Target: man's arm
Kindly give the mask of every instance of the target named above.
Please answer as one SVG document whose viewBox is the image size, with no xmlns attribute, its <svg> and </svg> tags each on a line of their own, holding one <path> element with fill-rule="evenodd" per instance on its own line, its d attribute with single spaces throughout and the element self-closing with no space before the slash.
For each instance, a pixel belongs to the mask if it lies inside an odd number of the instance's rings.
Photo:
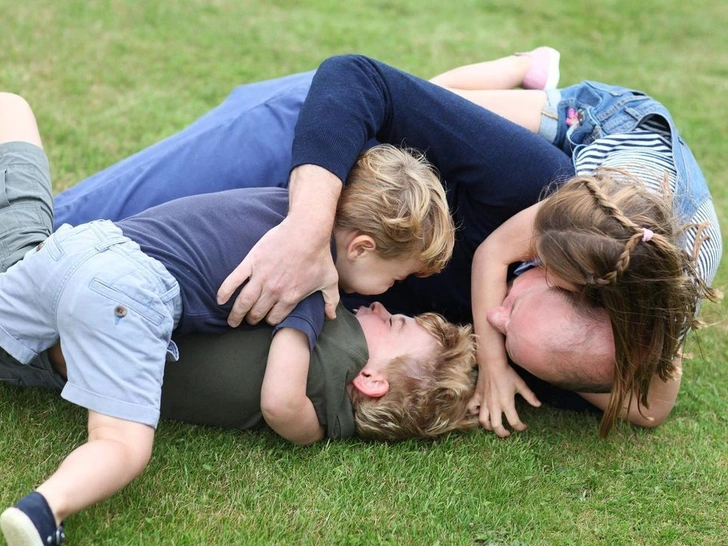
<svg viewBox="0 0 728 546">
<path fill-rule="evenodd" d="M 515 213 L 537 202 L 544 188 L 558 177 L 574 175 L 570 157 L 539 136 L 432 83 L 373 59 L 358 55 L 345 55 L 326 59 L 317 71 L 299 117 L 293 144 L 292 165 L 309 164 L 321 165 L 344 181 L 362 148 L 372 139 L 397 146 L 405 146 L 421 150 L 438 171 L 458 209 L 478 223 L 477 227 L 490 232 Z"/>
<path fill-rule="evenodd" d="M 314 406 L 306 394 L 307 378 L 310 360 L 310 350 L 307 336 L 301 331 L 290 328 L 283 328 L 274 335 L 271 345 L 265 374 L 261 390 L 261 409 L 263 416 L 270 427 L 285 439 L 301 445 L 306 445 L 324 438 L 325 432 L 318 419 Z"/>
<path fill-rule="evenodd" d="M 218 291 L 218 303 L 225 303 L 240 285 L 247 281 L 235 302 L 228 319 L 229 325 L 237 327 L 245 317 L 250 324 L 255 324 L 267 316 L 268 323 L 277 324 L 286 317 L 299 301 L 316 291 L 323 291 L 326 315 L 330 318 L 335 318 L 335 310 L 339 300 L 338 285 L 338 276 L 331 256 L 330 241 L 338 198 L 342 188 L 342 181 L 327 170 L 315 165 L 302 165 L 292 170 L 289 191 L 289 213 L 282 223 L 269 231 L 251 250 L 243 261 L 225 280 Z"/>
<path fill-rule="evenodd" d="M 543 187 L 559 175 L 574 174 L 568 156 L 540 137 L 440 87 L 375 60 L 360 56 L 348 55 L 328 58 L 317 71 L 297 122 L 293 147 L 291 186 L 291 204 L 294 208 L 303 203 L 294 217 L 287 219 L 253 249 L 250 256 L 222 287 L 218 299 L 225 302 L 241 282 L 250 278 L 230 316 L 230 325 L 237 325 L 248 310 L 248 322 L 255 323 L 265 316 L 270 323 L 276 323 L 293 307 L 292 302 L 321 287 L 326 287 L 327 315 L 331 316 L 338 297 L 332 290 L 334 275 L 332 267 L 326 269 L 328 277 L 322 280 L 316 258 L 323 254 L 323 234 L 329 235 L 341 186 L 358 155 L 371 140 L 423 150 L 448 185 L 453 207 L 470 211 L 466 237 L 480 239 L 518 211 L 537 202 Z"/>
<path fill-rule="evenodd" d="M 620 418 L 640 427 L 653 428 L 659 426 L 667 417 L 674 406 L 680 388 L 682 375 L 682 356 L 677 356 L 675 362 L 677 371 L 674 378 L 665 382 L 655 375 L 651 382 L 648 394 L 649 409 L 642 407 L 638 408 L 636 397 L 631 395 L 631 400 L 626 400 Z M 600 409 L 606 410 L 610 399 L 610 393 L 578 393 L 585 399 Z M 629 412 L 627 412 L 627 405 L 631 401 Z"/>
</svg>

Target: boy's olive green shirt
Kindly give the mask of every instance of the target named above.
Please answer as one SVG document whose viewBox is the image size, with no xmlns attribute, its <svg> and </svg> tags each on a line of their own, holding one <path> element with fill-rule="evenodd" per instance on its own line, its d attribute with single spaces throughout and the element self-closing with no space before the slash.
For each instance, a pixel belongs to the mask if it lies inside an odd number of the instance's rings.
<svg viewBox="0 0 728 546">
<path fill-rule="evenodd" d="M 237 329 L 221 335 L 195 334 L 175 339 L 180 351 L 180 361 L 166 364 L 162 396 L 161 412 L 163 418 L 199 424 L 241 429 L 266 428 L 260 409 L 260 394 L 271 341 L 272 327 L 262 326 L 254 329 Z M 320 423 L 326 430 L 327 437 L 334 439 L 354 436 L 356 431 L 352 406 L 346 388 L 368 360 L 368 349 L 363 332 L 356 317 L 341 305 L 337 310 L 337 320 L 326 320 L 311 357 L 307 386 L 307 395 L 313 402 Z M 196 343 L 203 338 L 210 338 L 204 343 Z"/>
</svg>

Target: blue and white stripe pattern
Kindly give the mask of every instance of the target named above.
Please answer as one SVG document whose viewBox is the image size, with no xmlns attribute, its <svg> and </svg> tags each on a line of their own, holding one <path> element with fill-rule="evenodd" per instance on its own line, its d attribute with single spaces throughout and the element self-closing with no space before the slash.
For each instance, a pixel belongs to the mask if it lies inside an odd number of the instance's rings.
<svg viewBox="0 0 728 546">
<path fill-rule="evenodd" d="M 581 175 L 593 174 L 598 167 L 620 169 L 626 171 L 641 181 L 652 191 L 663 193 L 667 174 L 669 191 L 674 195 L 676 188 L 676 171 L 672 154 L 669 130 L 657 120 L 648 118 L 637 128 L 629 133 L 619 134 L 602 137 L 578 151 L 575 161 L 576 172 Z M 685 250 L 696 259 L 695 263 L 698 275 L 709 285 L 714 279 L 722 253 L 722 242 L 716 214 L 712 201 L 708 200 L 699 206 L 693 216 L 684 221 L 692 226 L 685 233 Z M 702 241 L 695 257 L 696 239 L 698 235 Z"/>
</svg>

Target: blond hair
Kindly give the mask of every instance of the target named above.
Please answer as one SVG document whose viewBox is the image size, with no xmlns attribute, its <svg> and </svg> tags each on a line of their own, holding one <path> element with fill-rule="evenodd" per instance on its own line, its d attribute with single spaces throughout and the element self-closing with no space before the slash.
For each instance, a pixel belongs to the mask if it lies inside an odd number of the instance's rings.
<svg viewBox="0 0 728 546">
<path fill-rule="evenodd" d="M 474 393 L 477 374 L 477 366 L 475 356 L 475 338 L 471 326 L 454 325 L 435 313 L 425 313 L 415 317 L 416 321 L 436 339 L 438 347 L 437 353 L 424 360 L 401 357 L 394 359 L 385 370 L 390 390 L 380 398 L 367 397 L 355 389 L 352 398 L 358 435 L 365 439 L 389 441 L 397 441 L 412 438 L 433 438 L 451 431 L 477 428 L 478 416 L 469 414 L 467 406 Z"/>
<path fill-rule="evenodd" d="M 434 169 L 420 153 L 387 145 L 377 145 L 361 154 L 350 173 L 338 204 L 335 224 L 337 228 L 360 232 L 371 237 L 376 242 L 378 255 L 385 259 L 413 257 L 423 262 L 424 270 L 418 273 L 423 276 L 433 274 L 442 270 L 451 257 L 454 244 L 454 224 L 450 214 L 443 187 Z"/>
<path fill-rule="evenodd" d="M 582 301 L 606 309 L 612 327 L 615 349 L 615 369 L 610 401 L 601 420 L 600 436 L 606 436 L 619 415 L 626 400 L 634 393 L 638 406 L 648 407 L 647 395 L 651 379 L 656 375 L 666 382 L 677 373 L 675 362 L 683 338 L 687 331 L 698 326 L 696 313 L 700 299 L 717 297 L 697 274 L 691 256 L 677 244 L 678 229 L 672 210 L 672 203 L 667 188 L 663 194 L 651 191 L 626 172 L 612 169 L 600 169 L 592 176 L 575 176 L 544 201 L 535 219 L 534 251 L 548 271 L 568 282 L 582 286 Z"/>
</svg>

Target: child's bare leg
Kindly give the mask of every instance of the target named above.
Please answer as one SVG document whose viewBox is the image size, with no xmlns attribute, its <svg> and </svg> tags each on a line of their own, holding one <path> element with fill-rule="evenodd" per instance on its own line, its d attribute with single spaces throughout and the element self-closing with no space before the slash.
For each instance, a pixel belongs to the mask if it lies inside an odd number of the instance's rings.
<svg viewBox="0 0 728 546">
<path fill-rule="evenodd" d="M 119 419 L 89 411 L 88 431 L 89 437 L 88 442 L 74 450 L 62 463 L 56 472 L 33 492 L 25 497 L 14 507 L 7 509 L 0 517 L 2 528 L 9 546 L 33 544 L 60 544 L 63 540 L 63 530 L 59 527 L 65 518 L 91 505 L 107 498 L 129 483 L 142 472 L 150 459 L 155 429 L 147 425 Z"/>
<path fill-rule="evenodd" d="M 144 470 L 151 456 L 154 434 L 154 430 L 151 426 L 106 416 L 89 410 L 88 430 L 89 434 L 88 442 L 74 450 L 62 463 L 56 472 L 36 490 L 45 497 L 53 511 L 58 524 L 70 515 L 107 498 L 127 485 Z"/>
<path fill-rule="evenodd" d="M 35 118 L 30 106 L 21 96 L 5 92 L 0 92 L 0 143 L 15 141 L 20 141 L 29 142 L 42 148 L 41 140 Z"/>
<path fill-rule="evenodd" d="M 434 77 L 429 81 L 452 90 L 458 89 L 463 90 L 500 90 L 513 89 L 521 86 L 525 75 L 531 63 L 531 59 L 525 56 L 510 55 L 499 59 L 460 66 Z"/>
<path fill-rule="evenodd" d="M 555 88 L 559 79 L 559 71 L 560 53 L 555 49 L 548 47 L 540 47 L 531 51 L 512 55 L 493 60 L 458 67 L 434 77 L 429 81 L 452 90 L 507 90 L 517 88 L 546 90 Z"/>
<path fill-rule="evenodd" d="M 553 88 L 558 83 L 560 54 L 552 48 L 542 47 L 529 52 L 513 55 L 494 60 L 459 67 L 435 77 L 430 81 L 442 86 L 474 103 L 500 115 L 513 122 L 518 124 L 535 133 L 539 130 L 542 110 L 546 101 L 546 95 L 543 89 Z"/>
<path fill-rule="evenodd" d="M 547 97 L 545 91 L 516 89 L 508 90 L 467 90 L 451 89 L 451 91 L 486 109 L 491 111 L 533 132 L 538 133 L 541 121 L 542 111 L 546 103 Z"/>
</svg>

